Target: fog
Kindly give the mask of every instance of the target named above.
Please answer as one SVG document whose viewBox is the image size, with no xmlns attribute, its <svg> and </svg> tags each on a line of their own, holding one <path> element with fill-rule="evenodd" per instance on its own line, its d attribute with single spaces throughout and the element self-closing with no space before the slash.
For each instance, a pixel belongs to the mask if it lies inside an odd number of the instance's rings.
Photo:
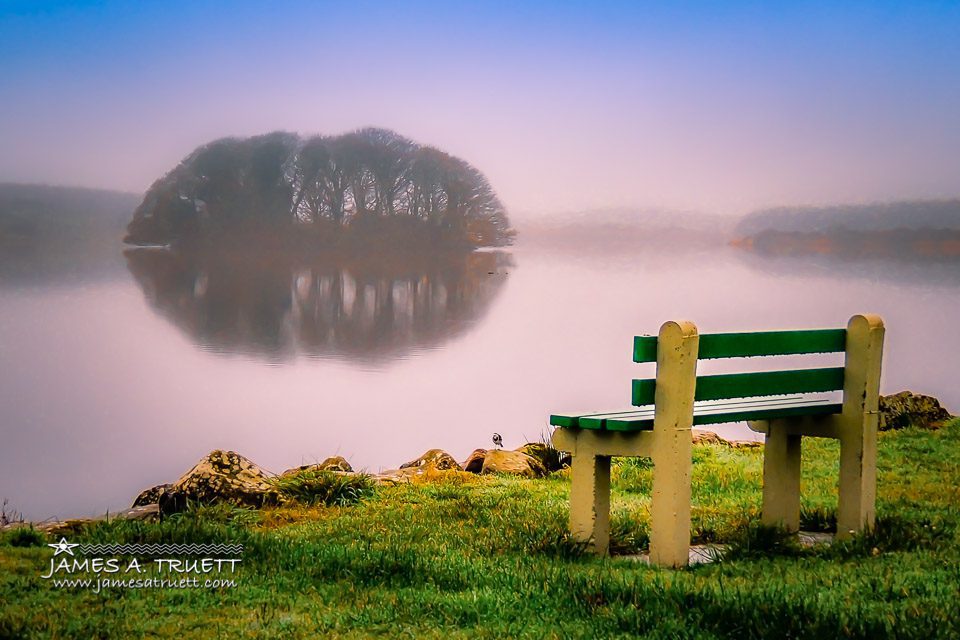
<svg viewBox="0 0 960 640">
<path fill-rule="evenodd" d="M 217 137 L 280 131 L 335 134 L 369 125 L 386 127 L 464 158 L 484 172 L 516 220 L 545 213 L 603 207 L 640 207 L 737 214 L 768 206 L 954 197 L 960 193 L 960 43 L 960 5 L 805 5 L 795 7 L 685 4 L 682 9 L 605 3 L 493 5 L 448 7 L 439 3 L 333 6 L 286 3 L 270 10 L 242 3 L 216 6 L 182 2 L 143 5 L 12 2 L 0 10 L 0 180 L 111 188 L 141 193 L 196 146 Z"/>
</svg>

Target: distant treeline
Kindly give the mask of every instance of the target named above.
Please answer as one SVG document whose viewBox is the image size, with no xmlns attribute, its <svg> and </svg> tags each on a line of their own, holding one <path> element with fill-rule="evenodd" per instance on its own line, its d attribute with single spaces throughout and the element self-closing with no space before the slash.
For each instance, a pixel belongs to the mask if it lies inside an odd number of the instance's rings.
<svg viewBox="0 0 960 640">
<path fill-rule="evenodd" d="M 118 256 L 124 229 L 142 196 L 136 194 L 90 189 L 20 184 L 0 184 L 0 284 L 55 280 L 64 278 L 81 279 L 98 276 L 123 266 Z"/>
<path fill-rule="evenodd" d="M 739 237 L 751 236 L 763 231 L 815 233 L 827 233 L 842 229 L 853 231 L 889 231 L 899 229 L 941 229 L 960 230 L 960 199 L 936 201 L 908 201 L 862 205 L 840 205 L 821 207 L 782 207 L 756 211 L 744 217 L 735 229 Z"/>
<path fill-rule="evenodd" d="M 733 245 L 767 255 L 836 255 L 850 258 L 953 259 L 960 257 L 960 200 L 943 201 L 911 201 L 869 205 L 810 208 L 799 207 L 771 209 L 753 213 L 745 217 L 736 229 Z"/>
<path fill-rule="evenodd" d="M 39 240 L 47 240 L 57 237 L 68 238 L 75 241 L 92 234 L 111 234 L 118 239 L 141 197 L 135 194 L 93 189 L 24 184 L 0 184 L 0 242 L 7 246 L 22 245 Z"/>
<path fill-rule="evenodd" d="M 416 246 L 425 242 L 473 247 L 507 245 L 513 236 L 505 210 L 484 176 L 468 163 L 432 147 L 422 146 L 389 130 L 370 128 L 338 136 L 318 136 L 306 139 L 290 133 L 277 132 L 245 139 L 225 138 L 199 147 L 149 189 L 129 226 L 127 242 L 138 244 L 209 242 L 243 231 L 275 231 L 300 241 L 345 243 L 387 239 Z"/>
</svg>

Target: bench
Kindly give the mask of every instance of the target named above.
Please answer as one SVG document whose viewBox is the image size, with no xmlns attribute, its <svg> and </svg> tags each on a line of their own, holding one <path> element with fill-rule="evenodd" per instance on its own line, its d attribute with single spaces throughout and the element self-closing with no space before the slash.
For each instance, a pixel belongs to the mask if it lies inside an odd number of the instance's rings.
<svg viewBox="0 0 960 640">
<path fill-rule="evenodd" d="M 651 507 L 650 562 L 662 566 L 686 566 L 689 558 L 691 508 L 692 426 L 747 421 L 752 430 L 765 434 L 763 469 L 762 523 L 799 531 L 801 438 L 805 436 L 837 438 L 840 443 L 839 501 L 836 518 L 839 538 L 874 526 L 876 483 L 876 437 L 884 324 L 877 315 L 852 316 L 846 329 L 707 334 L 700 336 L 693 322 L 666 322 L 657 335 L 634 337 L 633 360 L 638 363 L 656 362 L 656 379 L 633 380 L 631 410 L 574 415 L 550 415 L 554 447 L 572 454 L 570 527 L 573 538 L 586 543 L 598 554 L 607 555 L 609 547 L 610 464 L 612 455 L 651 457 L 654 465 Z M 843 352 L 845 366 L 696 376 L 698 359 L 766 357 Z"/>
</svg>

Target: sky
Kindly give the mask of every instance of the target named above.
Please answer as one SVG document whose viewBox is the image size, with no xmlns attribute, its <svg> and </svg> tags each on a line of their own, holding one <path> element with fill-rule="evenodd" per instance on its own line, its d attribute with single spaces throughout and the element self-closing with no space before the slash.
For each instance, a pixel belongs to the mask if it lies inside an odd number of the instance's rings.
<svg viewBox="0 0 960 640">
<path fill-rule="evenodd" d="M 619 207 L 741 214 L 761 207 L 959 197 L 960 189 L 960 2 L 769 3 L 753 2 L 493 2 L 271 3 L 179 1 L 151 2 L 24 2 L 0 1 L 0 180 L 97 187 L 142 192 L 199 144 L 225 136 L 247 136 L 275 130 L 335 134 L 366 126 L 381 126 L 462 157 L 485 173 L 511 213 L 520 216 Z"/>
</svg>

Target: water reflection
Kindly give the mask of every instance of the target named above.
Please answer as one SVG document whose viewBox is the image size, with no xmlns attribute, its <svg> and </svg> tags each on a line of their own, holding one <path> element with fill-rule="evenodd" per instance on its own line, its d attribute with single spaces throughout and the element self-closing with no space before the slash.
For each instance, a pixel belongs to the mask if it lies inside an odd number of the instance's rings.
<svg viewBox="0 0 960 640">
<path fill-rule="evenodd" d="M 939 256 L 929 257 L 906 252 L 885 257 L 865 256 L 854 253 L 841 252 L 824 254 L 786 255 L 735 249 L 736 254 L 749 268 L 769 275 L 783 278 L 808 277 L 826 277 L 834 279 L 855 279 L 887 284 L 923 288 L 938 287 L 955 288 L 960 286 L 960 256 Z"/>
<path fill-rule="evenodd" d="M 384 255 L 359 259 L 349 257 L 296 259 L 277 251 L 257 254 L 222 253 L 183 253 L 162 249 L 133 249 L 125 252 L 128 267 L 153 308 L 171 321 L 202 347 L 213 351 L 248 354 L 279 362 L 299 355 L 377 362 L 391 361 L 417 350 L 433 348 L 469 330 L 481 319 L 504 285 L 512 262 L 505 252 L 476 252 L 427 257 L 399 257 Z"/>
</svg>

